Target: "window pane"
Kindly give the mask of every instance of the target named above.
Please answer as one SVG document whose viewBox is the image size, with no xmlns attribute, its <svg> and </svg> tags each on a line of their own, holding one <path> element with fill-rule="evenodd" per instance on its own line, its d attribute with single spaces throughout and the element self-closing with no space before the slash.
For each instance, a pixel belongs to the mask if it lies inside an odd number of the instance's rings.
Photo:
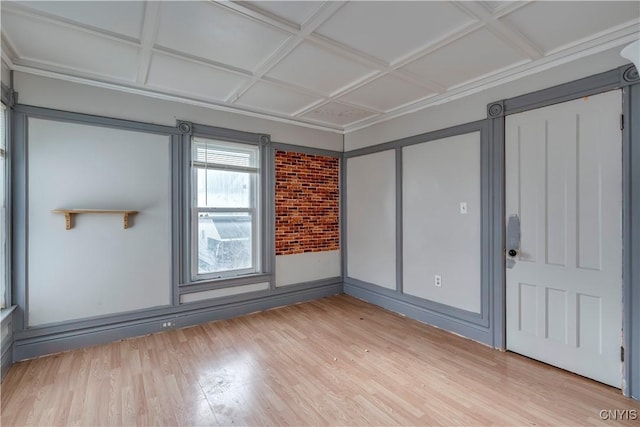
<svg viewBox="0 0 640 427">
<path fill-rule="evenodd" d="M 253 269 L 252 242 L 252 217 L 250 213 L 207 213 L 199 212 L 198 217 L 198 274 L 206 274 L 234 270 Z"/>
<path fill-rule="evenodd" d="M 196 178 L 197 184 L 197 207 L 204 207 L 231 208 L 249 208 L 251 201 L 251 189 L 252 191 L 251 179 L 255 174 L 250 173 L 207 169 L 198 168 Z"/>
</svg>

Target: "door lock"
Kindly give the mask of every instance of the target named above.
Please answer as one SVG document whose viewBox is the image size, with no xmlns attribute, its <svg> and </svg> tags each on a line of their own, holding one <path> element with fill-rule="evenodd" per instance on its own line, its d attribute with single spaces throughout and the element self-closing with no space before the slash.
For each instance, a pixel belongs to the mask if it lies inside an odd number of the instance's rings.
<svg viewBox="0 0 640 427">
<path fill-rule="evenodd" d="M 506 258 L 505 264 L 506 268 L 512 268 L 516 265 L 516 260 L 515 258 L 518 254 L 520 247 L 521 240 L 520 231 L 520 221 L 518 215 L 514 214 L 509 216 L 507 224 L 506 237 L 506 248 L 508 248 L 506 252 L 509 257 L 510 258 Z"/>
</svg>

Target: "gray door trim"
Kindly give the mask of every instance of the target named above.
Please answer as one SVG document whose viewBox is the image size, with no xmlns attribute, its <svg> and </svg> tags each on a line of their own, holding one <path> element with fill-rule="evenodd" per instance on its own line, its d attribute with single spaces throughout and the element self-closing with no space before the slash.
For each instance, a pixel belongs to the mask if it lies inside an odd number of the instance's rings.
<svg viewBox="0 0 640 427">
<path fill-rule="evenodd" d="M 506 344 L 506 303 L 504 298 L 506 286 L 504 268 L 504 200 L 505 194 L 504 171 L 505 116 L 622 88 L 623 98 L 623 111 L 625 124 L 622 137 L 623 213 L 623 299 L 624 361 L 623 393 L 636 399 L 640 399 L 640 317 L 640 187 L 631 185 L 640 181 L 640 78 L 634 65 L 625 65 L 609 71 L 524 95 L 491 103 L 487 107 L 487 116 L 490 123 L 492 153 L 493 185 L 494 194 L 493 207 L 494 234 L 492 238 L 493 275 L 494 325 L 494 347 L 504 349 Z"/>
<path fill-rule="evenodd" d="M 627 123 L 623 129 L 623 320 L 625 357 L 624 364 L 624 377 L 625 385 L 623 389 L 625 394 L 634 398 L 640 400 L 640 184 L 640 150 L 640 83 L 623 88 L 623 113 Z"/>
</svg>

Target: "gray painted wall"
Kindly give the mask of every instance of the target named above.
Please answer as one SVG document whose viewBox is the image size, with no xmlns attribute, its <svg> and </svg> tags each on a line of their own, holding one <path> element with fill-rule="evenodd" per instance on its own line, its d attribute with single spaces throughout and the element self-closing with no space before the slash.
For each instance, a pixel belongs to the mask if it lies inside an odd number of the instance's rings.
<svg viewBox="0 0 640 427">
<path fill-rule="evenodd" d="M 395 150 L 389 150 L 378 153 L 347 159 L 346 174 L 346 197 L 347 271 L 349 277 L 390 289 L 396 289 L 396 199 L 395 172 Z"/>
<path fill-rule="evenodd" d="M 28 326 L 32 326 L 110 314 L 170 304 L 171 289 L 170 148 L 170 138 L 167 136 L 31 118 L 28 127 L 28 222 L 29 232 L 28 249 Z M 123 215 L 75 214 L 73 228 L 66 231 L 64 217 L 51 211 L 60 208 L 95 209 L 123 209 L 140 211 L 131 220 L 131 228 L 123 229 Z"/>
<path fill-rule="evenodd" d="M 481 239 L 480 132 L 475 132 L 402 148 L 403 218 L 403 293 L 477 313 L 481 311 Z M 440 288 L 434 285 L 435 274 L 443 278 Z M 461 202 L 467 205 L 467 214 L 461 213 Z"/>
<path fill-rule="evenodd" d="M 362 277 L 355 277 L 350 270 L 345 273 L 344 288 L 346 293 L 433 325 L 490 345 L 494 345 L 491 315 L 492 307 L 490 267 L 492 262 L 491 241 L 494 225 L 490 220 L 490 209 L 495 196 L 491 181 L 489 128 L 486 121 L 478 121 L 361 149 L 346 153 L 346 186 L 345 192 L 347 222 L 345 264 L 350 265 L 354 256 L 361 263 Z M 447 206 L 455 199 L 455 210 L 459 216 L 460 201 L 467 202 L 467 216 L 471 215 L 466 232 L 477 235 L 471 237 L 479 245 L 467 252 L 464 230 L 448 253 L 460 251 L 471 259 L 459 261 L 464 267 L 456 266 L 454 260 L 439 258 L 438 243 L 424 237 L 425 233 L 436 232 L 428 223 L 428 214 L 446 221 L 448 226 L 459 226 L 449 213 L 434 211 L 427 198 L 423 198 L 423 187 L 433 185 L 430 197 L 436 197 Z M 380 249 L 366 244 L 367 237 L 359 237 L 359 245 L 354 249 L 350 220 L 358 227 L 371 222 L 372 217 L 378 220 L 361 235 L 375 234 L 381 226 L 389 237 L 384 241 L 376 242 L 387 251 L 384 257 L 380 255 Z M 429 295 L 426 282 L 434 286 L 435 271 L 424 271 L 435 266 L 448 272 L 441 274 L 444 282 L 445 274 L 451 279 L 452 292 L 444 299 L 442 293 Z M 397 286 L 382 286 L 375 276 L 368 277 L 369 271 L 378 271 L 381 265 L 385 266 L 388 275 L 395 270 L 396 278 L 387 280 Z M 477 274 L 473 279 L 462 278 L 455 269 L 466 267 Z M 448 160 L 468 169 L 454 177 L 455 165 L 429 163 Z M 409 292 L 423 296 L 412 295 L 404 289 L 406 261 L 414 270 L 409 269 Z M 413 241 L 416 226 L 424 236 Z M 413 223 L 404 224 L 406 208 Z M 456 145 L 469 143 L 473 146 L 465 151 Z M 470 287 L 479 290 L 470 295 L 464 294 Z M 357 209 L 354 214 L 350 200 L 355 200 Z M 411 203 L 412 199 L 419 199 L 416 208 Z M 411 173 L 405 174 L 405 160 Z M 413 158 L 402 156 L 405 149 Z M 456 148 L 450 153 L 447 142 Z M 428 251 L 435 259 L 428 259 L 425 255 Z M 448 190 L 457 194 L 444 194 Z M 459 150 L 465 153 L 456 157 Z M 434 170 L 425 170 L 425 165 Z M 461 196 L 469 200 L 458 200 Z M 447 212 L 450 207 L 442 206 Z M 408 239 L 409 247 L 403 242 Z M 413 190 L 407 194 L 406 188 Z"/>
<path fill-rule="evenodd" d="M 14 344 L 4 361 L 20 360 L 60 351 L 161 331 L 169 327 L 181 327 L 341 293 L 343 288 L 334 266 L 324 269 L 322 262 L 311 280 L 303 281 L 306 275 L 298 275 L 299 281 L 277 289 L 270 275 L 235 278 L 221 283 L 180 286 L 181 210 L 183 189 L 179 130 L 174 122 L 172 127 L 20 105 L 14 117 L 15 132 L 14 139 L 15 187 L 13 261 L 15 285 Z M 75 216 L 73 229 L 65 230 L 64 216 L 51 213 L 52 209 L 70 207 L 103 208 L 125 208 L 141 211 L 131 221 L 132 227 L 124 231 L 121 216 L 81 214 Z M 103 247 L 92 251 L 96 239 Z M 314 149 L 330 156 L 337 153 Z M 313 149 L 289 144 L 304 151 Z M 145 246 L 151 241 L 151 250 Z M 339 250 L 333 257 L 339 259 Z"/>
</svg>

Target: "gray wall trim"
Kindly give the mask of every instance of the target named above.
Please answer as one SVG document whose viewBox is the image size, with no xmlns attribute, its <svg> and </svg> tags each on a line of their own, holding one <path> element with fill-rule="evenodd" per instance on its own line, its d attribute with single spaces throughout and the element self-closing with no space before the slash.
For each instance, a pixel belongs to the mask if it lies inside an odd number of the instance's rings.
<svg viewBox="0 0 640 427">
<path fill-rule="evenodd" d="M 347 192 L 348 192 L 346 176 L 347 163 L 347 159 L 343 152 L 340 163 L 341 164 L 340 173 L 340 237 L 341 259 L 341 273 L 343 278 L 346 278 L 348 274 L 348 257 L 347 234 Z"/>
<path fill-rule="evenodd" d="M 260 295 L 250 299 L 244 294 L 244 300 L 210 307 L 198 308 L 196 303 L 188 305 L 190 309 L 179 312 L 162 314 L 152 317 L 130 321 L 123 321 L 102 326 L 89 327 L 72 331 L 54 333 L 43 336 L 19 339 L 14 342 L 14 357 L 16 361 L 87 346 L 107 343 L 122 339 L 160 332 L 167 329 L 162 327 L 163 321 L 174 320 L 177 328 L 185 327 L 223 319 L 231 318 L 255 312 L 321 298 L 342 293 L 342 282 L 326 286 L 309 288 L 288 289 L 266 296 Z"/>
<path fill-rule="evenodd" d="M 323 149 L 276 142 L 271 141 L 271 155 L 272 157 L 270 170 L 271 190 L 271 197 L 273 201 L 273 205 L 271 211 L 272 217 L 270 220 L 273 229 L 271 238 L 275 246 L 275 198 L 276 182 L 275 159 L 276 151 L 292 152 L 310 155 L 333 157 L 340 159 L 339 172 L 339 189 L 340 193 L 339 198 L 339 227 L 341 258 L 341 271 L 343 271 L 345 263 L 343 262 L 345 251 L 343 246 L 344 238 L 344 228 L 342 218 L 344 218 L 343 211 L 344 202 L 343 200 L 344 184 L 343 177 L 344 161 L 342 152 Z M 273 275 L 272 288 L 276 289 L 275 284 L 277 280 L 277 273 L 275 267 L 275 247 L 273 251 L 272 269 Z"/>
<path fill-rule="evenodd" d="M 485 121 L 480 131 L 480 190 L 481 204 L 480 209 L 481 213 L 480 218 L 480 253 L 481 261 L 480 266 L 481 282 L 481 310 L 482 324 L 492 331 L 494 326 L 491 320 L 491 307 L 490 303 L 491 297 L 491 266 L 493 262 L 490 249 L 493 232 L 491 217 L 491 203 L 493 195 L 491 191 L 491 177 L 492 171 L 490 167 L 490 153 L 491 149 L 490 145 L 488 123 Z"/>
<path fill-rule="evenodd" d="M 399 295 L 403 293 L 403 163 L 402 148 L 399 147 L 395 149 L 395 173 L 396 185 L 395 189 L 396 195 L 396 242 L 396 291 Z"/>
<path fill-rule="evenodd" d="M 626 85 L 633 84 L 635 82 L 626 80 L 622 77 L 630 74 L 626 71 L 634 67 L 629 65 L 625 65 L 612 70 L 570 82 L 520 96 L 504 100 L 504 108 L 501 114 L 507 115 L 563 102 L 620 88 Z"/>
<path fill-rule="evenodd" d="M 23 330 L 18 330 L 14 331 L 14 340 L 19 340 L 78 330 L 95 327 L 109 326 L 111 324 L 126 321 L 133 321 L 142 320 L 151 317 L 174 312 L 179 311 L 179 307 L 168 306 L 154 307 L 114 314 L 103 315 L 82 319 L 44 324 L 32 326 Z"/>
<path fill-rule="evenodd" d="M 0 374 L 0 381 L 4 380 L 5 377 L 11 367 L 13 363 L 13 353 L 14 347 L 12 341 L 11 343 L 5 350 L 3 347 L 3 352 L 1 357 Z"/>
<path fill-rule="evenodd" d="M 232 142 L 238 142 L 257 145 L 263 145 L 269 142 L 270 136 L 266 134 L 249 132 L 194 123 L 186 121 L 178 121 L 178 128 L 183 134 L 188 133 L 194 136 L 208 138 L 212 138 Z M 188 125 L 191 129 L 186 129 Z"/>
<path fill-rule="evenodd" d="M 342 157 L 342 152 L 335 151 L 312 147 L 301 146 L 290 144 L 276 142 L 272 141 L 271 146 L 276 150 L 284 151 L 289 152 L 294 152 L 311 155 L 316 155 L 332 157 Z"/>
<path fill-rule="evenodd" d="M 421 134 L 388 142 L 383 143 L 358 149 L 344 153 L 346 158 L 356 157 L 408 146 L 430 141 L 473 132 L 481 130 L 486 125 L 485 120 L 481 120 L 447 128 Z"/>
<path fill-rule="evenodd" d="M 402 314 L 414 319 L 463 336 L 491 346 L 491 334 L 489 329 L 464 321 L 452 316 L 437 312 L 431 310 L 414 302 L 409 299 L 401 298 L 393 291 L 379 287 L 375 289 L 371 287 L 363 286 L 353 283 L 344 282 L 344 293 L 392 311 L 398 313 Z"/>
<path fill-rule="evenodd" d="M 347 251 L 343 249 L 343 275 L 346 286 L 355 286 L 359 289 L 397 299 L 397 303 L 409 304 L 432 314 L 446 317 L 449 322 L 460 321 L 486 329 L 481 334 L 493 336 L 493 320 L 491 316 L 491 306 L 493 299 L 493 287 L 492 276 L 494 260 L 491 250 L 494 223 L 491 216 L 495 195 L 492 188 L 492 184 L 494 171 L 491 167 L 492 149 L 490 141 L 489 121 L 482 120 L 422 134 L 345 153 L 345 159 L 372 154 L 382 151 L 395 150 L 396 188 L 396 290 L 390 290 L 349 277 L 346 266 L 348 258 Z M 402 149 L 408 146 L 465 134 L 480 132 L 480 152 L 481 174 L 480 178 L 481 200 L 481 302 L 480 313 L 475 313 L 403 293 L 403 176 Z M 346 201 L 347 190 L 343 187 L 343 201 Z M 348 208 L 345 205 L 343 216 L 345 222 Z M 483 342 L 491 344 L 494 340 L 483 338 Z M 343 247 L 346 249 L 346 236 L 343 236 Z M 347 177 L 348 172 L 346 163 L 343 168 Z M 446 323 L 438 326 L 446 328 Z M 464 333 L 454 329 L 454 332 Z M 427 321 L 425 316 L 421 320 Z"/>
<path fill-rule="evenodd" d="M 13 222 L 11 234 L 12 254 L 12 303 L 18 306 L 16 310 L 14 325 L 14 331 L 20 331 L 27 328 L 28 323 L 28 237 L 29 229 L 27 216 L 28 210 L 28 118 L 36 118 L 64 122 L 98 126 L 170 136 L 173 143 L 177 134 L 176 128 L 118 119 L 109 118 L 23 105 L 18 105 L 12 110 L 11 134 L 11 140 L 12 198 L 12 215 Z M 170 167 L 173 167 L 174 160 L 172 156 Z M 171 266 L 173 275 L 175 266 Z M 172 143 L 172 154 L 174 149 Z"/>
<path fill-rule="evenodd" d="M 184 267 L 182 253 L 183 242 L 182 225 L 185 220 L 183 216 L 182 204 L 182 199 L 183 177 L 181 173 L 181 166 L 183 159 L 183 151 L 181 145 L 182 139 L 180 135 L 171 135 L 171 142 L 171 226 L 171 257 L 172 261 L 171 270 L 171 278 L 172 282 L 171 291 L 171 303 L 174 307 L 179 304 L 179 285 L 181 282 L 181 275 Z"/>
<path fill-rule="evenodd" d="M 624 320 L 625 374 L 626 394 L 640 401 L 640 184 L 640 150 L 640 83 L 624 88 L 623 95 L 623 107 L 627 123 L 623 131 L 623 231 L 623 288 L 624 302 L 623 306 Z"/>
<path fill-rule="evenodd" d="M 178 293 L 178 285 L 185 284 L 191 282 L 191 225 L 191 192 L 192 180 L 190 164 L 191 155 L 191 128 L 189 123 L 189 133 L 181 133 L 181 162 L 179 166 L 182 179 L 181 184 L 181 198 L 179 204 L 182 215 L 182 222 L 179 224 L 181 236 L 181 243 L 178 249 L 181 260 L 180 281 L 176 284 L 176 288 L 175 292 Z M 178 123 L 178 127 L 181 131 L 184 130 L 184 123 Z"/>
<path fill-rule="evenodd" d="M 266 182 L 264 186 L 265 192 L 265 198 L 271 201 L 265 212 L 264 218 L 266 230 L 265 235 L 269 242 L 267 251 L 265 251 L 264 258 L 265 266 L 271 274 L 269 281 L 270 289 L 273 290 L 276 288 L 277 277 L 276 264 L 276 231 L 275 227 L 276 209 L 276 178 L 275 155 L 275 150 L 272 143 L 269 149 L 269 162 L 264 164 L 267 172 L 266 178 Z"/>
<path fill-rule="evenodd" d="M 198 124 L 179 120 L 176 127 L 181 136 L 182 151 L 182 157 L 180 165 L 182 180 L 182 199 L 180 203 L 182 214 L 182 223 L 177 226 L 181 228 L 181 245 L 177 250 L 182 261 L 179 275 L 180 281 L 176 283 L 174 293 L 179 295 L 194 292 L 231 287 L 246 284 L 265 282 L 269 282 L 272 290 L 275 286 L 275 280 L 273 276 L 275 269 L 275 219 L 275 190 L 273 166 L 273 152 L 269 135 L 242 131 Z M 191 169 L 191 142 L 192 136 L 260 146 L 260 243 L 260 265 L 261 273 L 240 277 L 235 277 L 216 279 L 193 280 L 192 269 L 191 224 L 192 220 L 191 209 L 192 180 Z"/>
<path fill-rule="evenodd" d="M 637 68 L 633 65 L 628 65 L 618 68 L 621 72 L 621 81 L 623 85 L 628 84 L 633 84 L 637 83 L 640 78 Z"/>
<path fill-rule="evenodd" d="M 13 278 L 13 254 L 12 250 L 13 232 L 12 228 L 13 218 L 13 152 L 13 109 L 10 105 L 5 103 L 7 107 L 5 111 L 5 134 L 7 139 L 5 149 L 4 191 L 5 191 L 5 213 L 4 224 L 6 248 L 4 262 L 6 267 L 3 272 L 5 282 L 7 285 L 5 289 L 5 306 L 10 307 L 13 303 L 12 276 Z"/>
<path fill-rule="evenodd" d="M 72 333 L 92 328 L 108 327 L 124 322 L 137 322 L 155 318 L 163 318 L 167 316 L 174 316 L 197 309 L 204 309 L 217 307 L 232 303 L 238 303 L 255 299 L 266 298 L 277 295 L 331 286 L 342 283 L 341 278 L 333 278 L 303 283 L 277 288 L 273 290 L 267 290 L 248 293 L 242 293 L 221 298 L 210 299 L 172 306 L 164 306 L 81 319 L 36 326 L 20 331 L 14 331 L 14 341 L 65 333 Z"/>
<path fill-rule="evenodd" d="M 11 181 L 13 186 L 12 209 L 12 216 L 13 220 L 12 231 L 12 279 L 11 283 L 12 289 L 12 304 L 17 305 L 14 315 L 14 330 L 22 330 L 27 323 L 28 269 L 28 250 L 27 246 L 28 236 L 27 218 L 28 206 L 28 183 L 27 140 L 28 136 L 27 117 L 25 113 L 15 111 L 12 115 L 12 134 L 11 145 L 12 153 L 11 157 L 12 171 Z"/>
<path fill-rule="evenodd" d="M 504 206 L 505 189 L 504 166 L 504 117 L 500 116 L 490 121 L 489 132 L 489 167 L 490 173 L 488 213 L 491 223 L 488 252 L 491 260 L 489 265 L 490 301 L 490 320 L 493 327 L 492 345 L 497 349 L 506 349 L 506 316 L 505 305 L 506 297 L 505 290 L 504 235 Z"/>
<path fill-rule="evenodd" d="M 168 135 L 178 134 L 177 128 L 173 127 L 158 125 L 134 121 L 85 114 L 32 106 L 18 104 L 15 108 L 16 112 L 23 113 L 30 117 L 82 124 L 87 124 L 106 127 L 149 133 Z"/>
<path fill-rule="evenodd" d="M 347 293 L 347 285 L 358 287 L 375 293 L 382 294 L 387 296 L 416 306 L 428 311 L 448 318 L 451 320 L 460 321 L 478 327 L 489 328 L 488 320 L 483 317 L 482 313 L 475 313 L 444 304 L 407 294 L 400 294 L 395 290 L 383 287 L 357 279 L 346 277 L 344 281 L 345 287 L 345 293 Z"/>
<path fill-rule="evenodd" d="M 7 328 L 9 331 L 9 335 L 3 338 L 0 344 L 1 355 L 0 368 L 0 381 L 2 381 L 13 363 L 13 344 L 14 340 L 13 335 L 13 313 L 16 306 L 2 310 L 2 319 L 0 324 L 3 329 Z"/>
<path fill-rule="evenodd" d="M 17 99 L 18 95 L 12 88 L 8 86 L 1 82 L 0 87 L 0 93 L 1 101 L 8 107 L 13 107 L 17 103 Z"/>
</svg>

